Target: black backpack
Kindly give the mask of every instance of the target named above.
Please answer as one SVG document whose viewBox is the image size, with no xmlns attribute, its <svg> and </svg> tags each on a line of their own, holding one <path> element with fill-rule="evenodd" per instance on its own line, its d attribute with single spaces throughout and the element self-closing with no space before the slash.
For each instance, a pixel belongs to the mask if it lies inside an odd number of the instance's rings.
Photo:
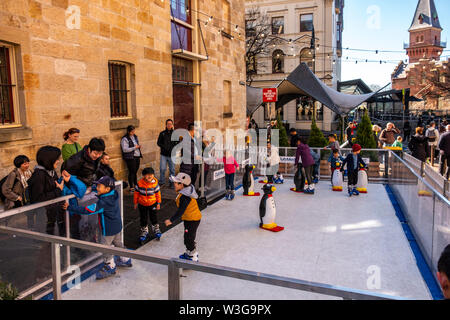
<svg viewBox="0 0 450 320">
<path fill-rule="evenodd" d="M 6 199 L 6 198 L 2 191 L 2 187 L 4 183 L 5 183 L 9 175 L 6 176 L 0 180 L 0 198 L 4 203 Z M 18 180 L 16 179 L 18 178 L 16 178 L 13 185 L 15 185 Z"/>
</svg>

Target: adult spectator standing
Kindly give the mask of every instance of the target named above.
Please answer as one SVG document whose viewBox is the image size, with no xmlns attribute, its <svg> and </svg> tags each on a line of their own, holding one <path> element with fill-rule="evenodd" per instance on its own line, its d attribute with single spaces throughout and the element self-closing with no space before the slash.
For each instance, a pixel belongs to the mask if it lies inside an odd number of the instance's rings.
<svg viewBox="0 0 450 320">
<path fill-rule="evenodd" d="M 346 130 L 347 140 L 348 143 L 351 148 L 353 145 L 353 139 L 356 138 L 356 125 L 354 122 L 350 122 L 349 125 Z"/>
<path fill-rule="evenodd" d="M 439 138 L 439 132 L 436 128 L 436 124 L 433 120 L 430 124 L 430 126 L 426 131 L 425 136 L 428 137 L 428 154 L 430 159 L 431 165 L 434 165 L 435 153 L 436 148 L 438 144 Z"/>
<path fill-rule="evenodd" d="M 121 141 L 122 157 L 126 163 L 128 170 L 128 179 L 130 190 L 130 192 L 134 194 L 135 187 L 137 184 L 137 173 L 139 169 L 140 164 L 140 160 L 142 157 L 141 146 L 139 142 L 138 136 L 136 134 L 136 128 L 131 125 L 127 127 L 127 133 L 122 137 Z"/>
<path fill-rule="evenodd" d="M 404 127 L 403 130 L 404 135 L 403 138 L 404 143 L 407 143 L 409 141 L 411 133 L 411 126 L 409 122 L 410 121 L 405 121 Z"/>
<path fill-rule="evenodd" d="M 440 135 L 446 132 L 447 130 L 448 121 L 446 119 L 442 121 L 440 126 L 439 129 L 439 133 Z"/>
<path fill-rule="evenodd" d="M 437 273 L 437 277 L 442 289 L 444 296 L 446 300 L 450 300 L 450 245 L 447 245 L 446 247 L 441 254 L 441 255 L 438 261 L 437 267 L 438 271 Z"/>
<path fill-rule="evenodd" d="M 421 161 L 424 162 L 426 161 L 427 153 L 427 144 L 428 138 L 423 135 L 423 130 L 425 130 L 421 127 L 417 127 L 416 130 L 416 135 L 412 136 L 408 145 L 409 150 L 412 152 L 412 156 Z"/>
<path fill-rule="evenodd" d="M 160 170 L 159 185 L 162 186 L 165 184 L 165 175 L 168 165 L 169 169 L 170 176 L 175 176 L 175 165 L 171 157 L 171 155 L 173 148 L 177 143 L 171 140 L 174 129 L 173 119 L 167 119 L 165 123 L 166 127 L 164 131 L 160 132 L 158 139 L 157 144 L 160 148 Z M 169 179 L 170 188 L 173 188 L 173 184 Z"/>
<path fill-rule="evenodd" d="M 62 147 L 62 155 L 63 161 L 65 161 L 71 157 L 73 155 L 77 153 L 82 149 L 81 145 L 77 142 L 79 138 L 80 130 L 76 128 L 71 128 L 63 134 L 63 138 L 65 142 Z"/>
<path fill-rule="evenodd" d="M 29 169 L 30 161 L 28 157 L 24 155 L 20 155 L 15 158 L 13 163 L 15 167 L 9 174 L 6 179 L 1 188 L 2 193 L 5 198 L 5 209 L 8 210 L 14 208 L 20 207 L 29 203 L 30 201 L 28 192 L 26 192 L 28 185 L 27 181 L 31 176 L 33 172 Z"/>
<path fill-rule="evenodd" d="M 372 129 L 374 137 L 376 143 L 376 147 L 380 149 L 382 148 L 382 144 L 379 139 L 380 134 L 381 130 L 381 127 L 377 125 L 373 125 Z"/>
<path fill-rule="evenodd" d="M 291 128 L 289 132 L 290 132 L 290 147 L 293 148 L 297 148 L 298 144 L 297 143 L 298 140 L 300 140 L 300 136 L 298 134 L 296 129 L 295 128 Z"/>
<path fill-rule="evenodd" d="M 446 130 L 446 131 L 441 137 L 439 141 L 439 148 L 441 156 L 440 172 L 443 176 L 445 175 L 447 179 L 449 179 L 450 171 L 449 167 L 450 161 L 450 125 L 447 125 Z M 447 166 L 447 170 L 444 170 L 445 166 Z"/>
<path fill-rule="evenodd" d="M 397 129 L 393 123 L 388 123 L 386 127 L 381 133 L 379 139 L 382 144 L 383 142 L 383 147 L 389 147 L 393 145 L 396 140 L 396 134 L 400 134 L 400 130 L 398 128 Z"/>
<path fill-rule="evenodd" d="M 70 174 L 76 176 L 79 180 L 85 184 L 88 189 L 92 186 L 95 179 L 95 174 L 99 166 L 99 158 L 102 156 L 105 149 L 105 144 L 103 139 L 99 138 L 92 138 L 88 145 L 84 146 L 83 149 L 65 161 L 62 166 L 61 171 L 66 171 Z"/>
</svg>

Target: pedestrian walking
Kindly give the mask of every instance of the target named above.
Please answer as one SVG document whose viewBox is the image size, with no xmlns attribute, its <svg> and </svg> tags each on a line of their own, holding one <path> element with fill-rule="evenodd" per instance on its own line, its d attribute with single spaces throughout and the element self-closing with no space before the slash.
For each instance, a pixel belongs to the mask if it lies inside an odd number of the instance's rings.
<svg viewBox="0 0 450 320">
<path fill-rule="evenodd" d="M 434 165 L 436 154 L 436 147 L 438 146 L 439 138 L 439 132 L 436 128 L 436 124 L 433 120 L 430 124 L 430 126 L 426 131 L 425 136 L 428 137 L 428 156 L 430 160 L 431 165 Z"/>
<path fill-rule="evenodd" d="M 408 142 L 408 147 L 411 152 L 412 156 L 419 160 L 423 162 L 425 162 L 427 157 L 427 150 L 428 148 L 427 144 L 428 142 L 428 138 L 423 135 L 423 130 L 425 129 L 421 127 L 417 127 L 416 129 L 416 133 L 415 135 L 411 137 L 409 144 Z"/>
<path fill-rule="evenodd" d="M 441 156 L 441 160 L 440 173 L 447 178 L 447 181 L 449 179 L 450 171 L 449 165 L 450 163 L 450 125 L 447 125 L 446 130 L 446 131 L 441 137 L 439 143 L 439 148 Z M 447 170 L 444 170 L 445 166 L 447 166 Z"/>
</svg>

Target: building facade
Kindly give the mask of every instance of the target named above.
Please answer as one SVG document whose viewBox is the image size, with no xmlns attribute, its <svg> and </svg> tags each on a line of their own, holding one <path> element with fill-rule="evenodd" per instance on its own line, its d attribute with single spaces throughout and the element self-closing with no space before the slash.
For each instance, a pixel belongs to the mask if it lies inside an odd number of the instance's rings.
<svg viewBox="0 0 450 320">
<path fill-rule="evenodd" d="M 265 14 L 272 25 L 272 36 L 281 39 L 272 46 L 269 55 L 257 57 L 257 70 L 251 85 L 257 87 L 274 87 L 291 73 L 300 63 L 305 62 L 316 75 L 329 86 L 337 90 L 337 85 L 341 78 L 341 67 L 344 0 L 310 0 L 292 1 L 256 0 L 246 0 L 246 12 L 257 6 Z M 287 104 L 281 109 L 277 110 L 280 116 L 289 127 L 301 130 L 310 130 L 312 114 L 315 113 L 318 127 L 326 131 L 337 130 L 338 120 L 333 112 L 319 103 L 313 101 L 297 99 Z M 276 116 L 274 111 L 265 106 L 257 110 L 253 116 L 260 127 Z M 311 49 L 311 40 L 314 33 L 314 50 Z"/>
<path fill-rule="evenodd" d="M 449 74 L 448 70 L 449 64 L 448 59 L 445 61 L 441 61 L 442 52 L 446 47 L 446 43 L 441 41 L 441 36 L 442 28 L 440 23 L 437 9 L 433 0 L 419 0 L 417 6 L 412 23 L 409 29 L 410 36 L 410 40 L 409 44 L 403 44 L 409 58 L 409 63 L 400 62 L 395 69 L 392 75 L 392 85 L 393 89 L 397 89 L 410 88 L 412 96 L 423 99 L 423 102 L 417 102 L 411 103 L 410 111 L 441 110 L 446 110 L 450 109 L 450 98 L 439 96 L 442 94 L 438 88 L 449 81 Z"/>
<path fill-rule="evenodd" d="M 244 1 L 165 0 L 5 0 L 0 3 L 0 67 L 1 71 L 0 154 L 0 174 L 5 175 L 12 167 L 15 155 L 24 154 L 34 161 L 37 150 L 44 145 L 63 146 L 63 132 L 73 127 L 81 129 L 80 144 L 85 144 L 93 137 L 102 137 L 105 141 L 112 165 L 119 178 L 125 178 L 126 168 L 121 158 L 120 141 L 128 125 L 136 126 L 144 158 L 140 166 L 159 167 L 159 149 L 156 144 L 159 132 L 163 130 L 166 119 L 173 118 L 177 127 L 185 127 L 188 122 L 202 121 L 205 128 L 245 128 L 245 63 L 243 59 L 245 48 L 244 40 L 238 37 L 244 26 Z M 212 21 L 206 26 L 204 20 Z"/>
</svg>

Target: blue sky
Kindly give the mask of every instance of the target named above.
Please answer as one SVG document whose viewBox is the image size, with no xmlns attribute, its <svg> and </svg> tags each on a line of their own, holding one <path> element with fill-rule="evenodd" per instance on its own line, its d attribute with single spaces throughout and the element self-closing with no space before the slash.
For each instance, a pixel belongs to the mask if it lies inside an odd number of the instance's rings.
<svg viewBox="0 0 450 320">
<path fill-rule="evenodd" d="M 369 85 L 375 84 L 383 86 L 390 82 L 390 76 L 397 63 L 389 63 L 383 64 L 372 62 L 367 63 L 363 62 L 356 63 L 351 59 L 388 60 L 400 61 L 407 58 L 406 52 L 403 48 L 403 43 L 409 43 L 409 35 L 408 30 L 413 19 L 418 0 L 345 0 L 344 19 L 343 48 L 372 49 L 402 51 L 401 53 L 374 53 L 343 50 L 342 65 L 342 81 L 360 78 Z M 443 29 L 441 40 L 447 42 L 450 30 L 450 0 L 435 0 L 441 25 Z M 450 57 L 449 43 L 443 54 Z M 349 60 L 345 60 L 348 55 Z"/>
</svg>

